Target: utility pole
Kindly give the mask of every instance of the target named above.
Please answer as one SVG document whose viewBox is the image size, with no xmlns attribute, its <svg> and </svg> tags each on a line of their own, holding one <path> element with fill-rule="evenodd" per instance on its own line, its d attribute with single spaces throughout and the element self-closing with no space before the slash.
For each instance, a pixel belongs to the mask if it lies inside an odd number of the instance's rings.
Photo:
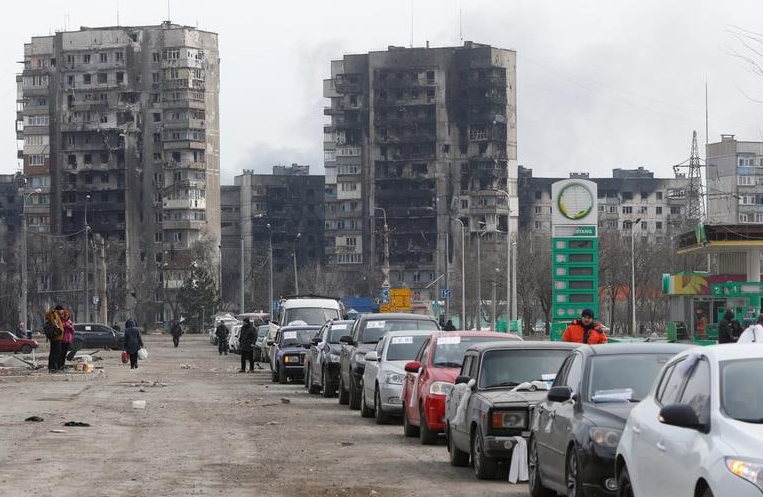
<svg viewBox="0 0 763 497">
<path fill-rule="evenodd" d="M 506 332 L 508 333 L 510 329 L 510 320 L 515 319 L 515 307 L 512 307 L 512 299 L 515 295 L 512 290 L 511 267 L 512 269 L 511 230 L 511 213 L 510 196 L 508 192 L 503 190 L 497 190 L 497 192 L 505 196 L 506 198 L 508 212 L 507 217 L 506 242 L 507 242 L 506 263 L 506 282 L 507 286 L 506 291 Z"/>
<path fill-rule="evenodd" d="M 449 305 L 450 298 L 449 295 L 450 288 L 449 283 L 449 230 L 445 230 L 445 290 L 446 288 L 445 297 L 445 320 L 449 319 L 450 312 Z"/>
<path fill-rule="evenodd" d="M 244 238 L 243 235 L 240 239 L 240 313 L 245 313 L 244 304 L 244 290 L 245 292 L 244 283 Z"/>
<path fill-rule="evenodd" d="M 22 264 L 21 287 L 20 318 L 20 322 L 24 323 L 25 329 L 31 329 L 28 322 L 28 272 L 27 249 L 27 230 L 26 207 L 26 202 L 27 198 L 34 194 L 39 194 L 42 188 L 38 188 L 28 194 L 23 194 L 22 213 L 21 254 Z"/>
<path fill-rule="evenodd" d="M 298 277 L 297 266 L 297 243 L 301 237 L 301 233 L 297 233 L 296 237 L 293 244 L 293 255 L 294 277 L 294 283 L 296 295 L 299 295 Z"/>
<path fill-rule="evenodd" d="M 497 280 L 500 269 L 495 267 L 495 273 L 492 279 L 492 317 L 490 331 L 497 331 Z"/>
<path fill-rule="evenodd" d="M 269 306 L 271 318 L 271 321 L 275 319 L 274 310 L 273 287 L 273 262 L 272 239 L 272 228 L 270 223 L 267 223 L 267 227 L 269 235 Z"/>
<path fill-rule="evenodd" d="M 383 215 L 384 223 L 383 229 L 384 249 L 384 263 L 382 267 L 383 278 L 382 287 L 384 289 L 390 289 L 389 274 L 389 227 L 387 221 L 386 210 L 381 207 L 376 207 L 373 209 L 382 211 Z"/>
<path fill-rule="evenodd" d="M 100 289 L 101 297 L 100 301 L 101 309 L 101 318 L 102 322 L 108 325 L 109 324 L 108 317 L 108 301 L 106 289 L 107 287 L 106 264 L 105 257 L 105 241 L 101 236 L 100 245 L 101 271 L 101 291 Z M 164 322 L 164 300 L 162 303 L 162 319 Z"/>
<path fill-rule="evenodd" d="M 461 329 L 465 329 L 466 317 L 466 296 L 465 273 L 465 227 L 463 222 L 458 218 L 451 218 L 460 224 L 461 228 L 461 284 L 462 288 L 461 295 Z"/>
<path fill-rule="evenodd" d="M 84 253 L 84 305 L 84 322 L 90 322 L 89 304 L 89 280 L 88 282 L 89 275 L 88 271 L 89 261 L 88 233 L 89 229 L 87 217 L 87 211 L 89 199 L 91 198 L 89 194 L 85 196 L 84 217 L 84 247 L 83 245 Z"/>
<path fill-rule="evenodd" d="M 481 235 L 478 229 L 476 233 L 477 241 L 477 269 L 476 292 L 477 296 L 476 309 L 476 330 L 481 331 L 481 249 Z"/>
</svg>

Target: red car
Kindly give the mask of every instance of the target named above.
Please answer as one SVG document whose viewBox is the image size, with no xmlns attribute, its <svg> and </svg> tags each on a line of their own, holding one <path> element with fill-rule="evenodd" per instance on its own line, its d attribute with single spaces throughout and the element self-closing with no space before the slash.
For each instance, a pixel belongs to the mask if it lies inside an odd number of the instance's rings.
<svg viewBox="0 0 763 497">
<path fill-rule="evenodd" d="M 501 333 L 485 331 L 455 331 L 436 333 L 427 338 L 419 351 L 415 361 L 405 364 L 406 376 L 403 388 L 403 423 L 405 436 L 412 437 L 418 434 L 422 444 L 433 444 L 437 442 L 438 434 L 444 431 L 445 399 L 460 371 L 466 349 L 474 343 L 505 340 L 522 341 L 519 336 L 509 333 Z"/>
<path fill-rule="evenodd" d="M 29 353 L 38 346 L 37 341 L 25 339 L 15 337 L 13 333 L 5 331 L 0 331 L 0 352 L 21 352 L 25 354 Z"/>
</svg>

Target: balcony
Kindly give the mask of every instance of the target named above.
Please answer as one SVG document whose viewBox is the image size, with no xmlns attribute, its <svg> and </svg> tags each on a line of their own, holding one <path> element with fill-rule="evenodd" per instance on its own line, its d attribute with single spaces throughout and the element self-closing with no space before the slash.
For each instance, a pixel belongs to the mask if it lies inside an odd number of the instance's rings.
<svg viewBox="0 0 763 497">
<path fill-rule="evenodd" d="M 206 140 L 190 140 L 166 141 L 163 142 L 163 150 L 180 150 L 189 149 L 204 150 L 206 147 Z"/>
<path fill-rule="evenodd" d="M 165 199 L 162 203 L 163 208 L 168 210 L 177 209 L 206 209 L 206 199 Z"/>
<path fill-rule="evenodd" d="M 168 230 L 203 230 L 206 226 L 207 222 L 203 220 L 165 220 L 162 224 L 163 229 Z"/>
<path fill-rule="evenodd" d="M 181 162 L 169 161 L 164 163 L 164 168 L 173 170 L 180 169 L 202 170 L 206 170 L 206 163 L 202 162 Z"/>
</svg>

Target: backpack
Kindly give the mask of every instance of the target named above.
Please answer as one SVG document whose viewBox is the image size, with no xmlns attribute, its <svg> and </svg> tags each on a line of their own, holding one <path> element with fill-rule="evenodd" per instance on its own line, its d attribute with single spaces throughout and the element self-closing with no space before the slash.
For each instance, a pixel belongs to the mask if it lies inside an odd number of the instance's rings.
<svg viewBox="0 0 763 497">
<path fill-rule="evenodd" d="M 48 322 L 44 323 L 43 332 L 44 334 L 48 340 L 52 340 L 57 336 L 59 331 L 52 323 Z"/>
</svg>

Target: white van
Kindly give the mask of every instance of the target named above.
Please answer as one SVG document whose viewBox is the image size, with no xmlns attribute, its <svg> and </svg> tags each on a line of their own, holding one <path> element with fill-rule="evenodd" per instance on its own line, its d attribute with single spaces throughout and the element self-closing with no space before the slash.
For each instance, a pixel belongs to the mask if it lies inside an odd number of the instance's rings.
<svg viewBox="0 0 763 497">
<path fill-rule="evenodd" d="M 282 298 L 279 307 L 276 322 L 279 327 L 287 325 L 296 321 L 301 321 L 300 325 L 308 325 L 321 326 L 330 320 L 343 318 L 344 310 L 340 300 L 328 297 L 306 296 L 304 297 L 288 297 Z"/>
</svg>

